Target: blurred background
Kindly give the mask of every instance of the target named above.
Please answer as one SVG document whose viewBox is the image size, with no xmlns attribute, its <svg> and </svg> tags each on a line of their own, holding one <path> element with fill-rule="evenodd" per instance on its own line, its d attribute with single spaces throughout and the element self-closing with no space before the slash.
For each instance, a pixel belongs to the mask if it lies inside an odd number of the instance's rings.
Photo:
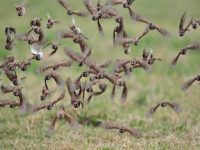
<svg viewBox="0 0 200 150">
<path fill-rule="evenodd" d="M 200 28 L 195 30 L 190 27 L 190 31 L 186 33 L 184 37 L 180 37 L 178 34 L 179 25 L 182 14 L 187 11 L 185 26 L 192 17 L 200 19 L 200 10 L 199 12 L 200 1 L 176 0 L 144 0 L 140 1 L 136 0 L 131 7 L 134 11 L 155 24 L 168 30 L 171 34 L 171 38 L 166 38 L 156 31 L 152 31 L 140 40 L 139 46 L 130 45 L 132 52 L 128 55 L 124 54 L 122 46 L 113 47 L 112 36 L 113 31 L 117 24 L 114 18 L 110 19 L 101 19 L 100 21 L 105 33 L 102 37 L 97 30 L 97 23 L 91 20 L 91 14 L 86 18 L 75 16 L 76 26 L 80 28 L 83 34 L 89 38 L 86 42 L 92 49 L 91 57 L 100 63 L 111 60 L 111 65 L 104 70 L 109 71 L 113 70 L 114 63 L 117 58 L 129 59 L 134 57 L 141 58 L 144 47 L 148 50 L 153 47 L 153 55 L 162 58 L 162 62 L 154 62 L 152 73 L 148 73 L 141 69 L 135 69 L 131 74 L 131 78 L 126 80 L 128 87 L 128 96 L 127 101 L 122 107 L 119 102 L 120 96 L 122 89 L 116 89 L 115 101 L 111 101 L 110 96 L 112 86 L 110 82 L 107 82 L 108 88 L 105 93 L 99 96 L 93 97 L 90 104 L 83 109 L 73 109 L 70 103 L 70 97 L 67 91 L 64 100 L 55 105 L 51 111 L 44 109 L 32 115 L 26 115 L 20 116 L 18 113 L 18 108 L 10 109 L 10 107 L 6 107 L 0 110 L 0 147 L 4 149 L 20 148 L 64 149 L 152 149 L 189 149 L 187 148 L 196 149 L 200 148 L 199 129 L 200 125 L 199 118 L 200 97 L 199 92 L 200 85 L 196 82 L 185 92 L 180 90 L 181 85 L 187 80 L 196 76 L 199 74 L 199 51 L 188 51 L 187 55 L 180 57 L 176 66 L 172 69 L 169 67 L 172 60 L 178 53 L 180 49 L 189 45 L 199 39 Z M 57 97 L 60 93 L 54 81 L 50 80 L 48 86 L 55 91 L 51 97 L 44 102 L 39 99 L 46 72 L 39 74 L 35 72 L 36 68 L 64 59 L 69 59 L 64 51 L 64 47 L 68 47 L 77 52 L 81 52 L 78 44 L 73 43 L 72 39 L 64 39 L 60 40 L 56 39 L 56 31 L 62 29 L 69 29 L 68 24 L 72 24 L 71 16 L 67 15 L 66 10 L 55 0 L 48 1 L 42 0 L 30 0 L 24 5 L 27 5 L 25 15 L 21 17 L 18 16 L 13 4 L 22 4 L 21 0 L 9 0 L 11 1 L 0 0 L 0 50 L 0 61 L 2 62 L 7 55 L 12 55 L 20 62 L 32 57 L 29 44 L 24 41 L 15 41 L 16 44 L 11 51 L 5 50 L 6 36 L 4 31 L 6 27 L 15 27 L 17 33 L 24 33 L 31 29 L 30 20 L 37 18 L 43 18 L 41 22 L 41 27 L 48 42 L 55 41 L 62 43 L 56 54 L 50 57 L 47 56 L 52 50 L 50 46 L 44 49 L 44 58 L 40 61 L 33 60 L 31 65 L 25 73 L 18 69 L 16 74 L 20 77 L 27 77 L 19 84 L 23 87 L 23 92 L 27 102 L 34 104 L 45 103 Z M 82 124 L 77 132 L 72 132 L 66 122 L 60 121 L 56 124 L 56 129 L 53 135 L 48 135 L 47 130 L 51 121 L 61 106 L 64 106 L 68 112 Z M 146 29 L 146 24 L 139 22 L 133 24 L 130 17 L 128 10 L 121 5 L 114 6 L 124 20 L 125 31 L 132 37 L 137 37 Z M 139 140 L 134 139 L 131 135 L 127 134 L 120 135 L 115 131 L 106 131 L 96 126 L 105 121 L 122 124 L 140 130 L 143 134 L 143 138 Z M 146 111 L 158 103 L 166 99 L 178 103 L 182 106 L 183 112 L 177 116 L 169 107 L 157 110 L 152 118 L 145 118 Z M 68 76 L 75 80 L 88 66 L 79 67 L 75 61 L 72 66 L 67 68 L 59 68 L 57 72 L 65 82 Z M 70 7 L 75 10 L 87 10 L 82 0 L 67 0 Z M 50 29 L 46 29 L 47 15 L 47 11 L 53 19 L 60 20 L 60 24 L 56 24 Z M 1 99 L 17 99 L 11 94 L 6 94 L 0 93 Z M 5 85 L 12 85 L 2 71 L 1 78 Z M 106 0 L 100 0 L 100 4 L 104 4 Z M 93 0 L 94 7 L 98 0 Z M 88 81 L 88 77 L 80 81 Z"/>
</svg>

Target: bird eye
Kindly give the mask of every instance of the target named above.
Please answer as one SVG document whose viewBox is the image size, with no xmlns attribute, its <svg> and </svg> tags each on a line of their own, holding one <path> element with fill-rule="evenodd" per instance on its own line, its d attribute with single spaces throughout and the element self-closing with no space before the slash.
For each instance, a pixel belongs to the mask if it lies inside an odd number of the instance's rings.
<svg viewBox="0 0 200 150">
<path fill-rule="evenodd" d="M 136 45 L 138 45 L 138 41 L 134 41 L 134 45 L 138 46 Z"/>
<path fill-rule="evenodd" d="M 21 69 L 22 71 L 26 71 L 26 67 L 22 67 Z"/>
<path fill-rule="evenodd" d="M 179 36 L 183 36 L 184 34 L 181 30 L 179 33 Z"/>
<path fill-rule="evenodd" d="M 39 29 L 37 28 L 34 30 L 36 34 L 39 34 Z"/>
<path fill-rule="evenodd" d="M 125 2 L 123 5 L 124 8 L 127 8 L 127 4 Z"/>
<path fill-rule="evenodd" d="M 47 23 L 47 25 L 46 25 L 49 30 L 53 25 L 52 23 L 51 23 Z"/>
<path fill-rule="evenodd" d="M 94 17 L 93 15 L 92 20 L 95 21 L 96 19 L 95 15 Z"/>
<path fill-rule="evenodd" d="M 10 45 L 6 45 L 5 48 L 7 50 L 11 50 L 11 49 Z"/>
<path fill-rule="evenodd" d="M 78 108 L 80 105 L 80 103 L 78 102 L 73 104 L 75 108 Z"/>
<path fill-rule="evenodd" d="M 98 77 L 100 78 L 98 79 L 103 79 L 104 77 L 103 73 L 102 75 L 101 73 Z"/>
<path fill-rule="evenodd" d="M 51 49 L 56 49 L 58 47 L 54 45 L 50 46 L 53 48 Z"/>
<path fill-rule="evenodd" d="M 128 54 L 128 50 L 126 49 L 124 49 L 124 53 L 127 54 Z"/>
<path fill-rule="evenodd" d="M 16 86 L 19 84 L 18 80 L 17 80 L 12 83 Z"/>
<path fill-rule="evenodd" d="M 37 55 L 36 57 L 36 61 L 37 59 L 38 61 L 42 59 L 41 58 L 40 55 Z"/>
<path fill-rule="evenodd" d="M 197 27 L 198 27 L 196 23 L 195 23 L 193 24 L 192 25 L 193 29 L 197 29 Z"/>
<path fill-rule="evenodd" d="M 124 133 L 125 131 L 125 130 L 120 128 L 119 131 L 119 133 Z"/>
<path fill-rule="evenodd" d="M 45 100 L 46 98 L 46 96 L 42 95 L 40 97 L 41 100 Z"/>
<path fill-rule="evenodd" d="M 166 107 L 167 105 L 167 103 L 162 103 L 161 105 L 162 107 Z"/>
<path fill-rule="evenodd" d="M 64 114 L 58 114 L 58 118 L 62 119 L 63 117 L 64 119 Z"/>
<path fill-rule="evenodd" d="M 118 27 L 117 27 L 115 28 L 115 32 L 117 32 L 121 29 Z"/>
<path fill-rule="evenodd" d="M 49 75 L 45 76 L 45 80 L 49 80 L 51 77 L 52 76 L 47 76 Z"/>
<path fill-rule="evenodd" d="M 13 92 L 14 97 L 15 96 L 19 96 L 19 93 L 17 92 Z"/>
<path fill-rule="evenodd" d="M 136 65 L 136 62 L 134 61 L 129 62 L 132 64 L 130 65 Z"/>
<path fill-rule="evenodd" d="M 53 105 L 49 105 L 51 106 L 47 106 L 47 110 L 51 110 L 53 107 Z"/>
<path fill-rule="evenodd" d="M 121 19 L 117 17 L 116 19 L 115 17 L 115 21 L 118 23 L 122 22 L 121 21 Z"/>
<path fill-rule="evenodd" d="M 32 40 L 28 40 L 28 44 L 31 44 L 29 45 L 33 44 L 33 41 Z"/>
<path fill-rule="evenodd" d="M 150 59 L 149 61 L 148 59 L 148 63 L 149 65 L 153 64 L 154 61 Z"/>
<path fill-rule="evenodd" d="M 15 70 L 14 67 L 11 67 L 10 70 L 11 71 Z"/>
<path fill-rule="evenodd" d="M 82 73 L 83 77 L 87 77 L 88 76 L 88 72 L 84 72 Z"/>
<path fill-rule="evenodd" d="M 91 88 L 87 88 L 86 92 L 87 91 L 88 92 L 92 92 L 92 89 Z"/>
<path fill-rule="evenodd" d="M 71 10 L 67 10 L 67 14 L 70 15 L 72 15 L 73 14 Z"/>
<path fill-rule="evenodd" d="M 79 62 L 78 60 L 78 66 L 83 66 L 83 62 Z"/>
<path fill-rule="evenodd" d="M 73 41 L 75 43 L 79 43 L 79 40 L 76 38 L 74 38 Z"/>
<path fill-rule="evenodd" d="M 15 104 L 12 104 L 11 103 L 10 108 L 13 108 L 17 106 Z"/>
<path fill-rule="evenodd" d="M 55 66 L 54 65 L 53 70 L 57 70 L 58 68 L 59 67 Z"/>
<path fill-rule="evenodd" d="M 18 12 L 18 16 L 23 16 L 22 12 Z"/>
<path fill-rule="evenodd" d="M 200 81 L 200 75 L 197 76 L 197 81 Z"/>
<path fill-rule="evenodd" d="M 182 55 L 186 55 L 187 50 L 186 49 L 182 49 L 181 52 Z"/>
<path fill-rule="evenodd" d="M 96 11 L 100 11 L 100 8 L 98 7 L 97 6 Z"/>
<path fill-rule="evenodd" d="M 102 17 L 102 14 L 98 14 L 99 19 L 103 18 Z"/>
</svg>

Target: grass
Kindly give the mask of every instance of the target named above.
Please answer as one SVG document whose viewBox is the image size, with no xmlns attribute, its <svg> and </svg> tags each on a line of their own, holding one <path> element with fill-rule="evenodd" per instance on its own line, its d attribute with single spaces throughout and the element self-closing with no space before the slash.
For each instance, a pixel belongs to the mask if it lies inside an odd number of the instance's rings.
<svg viewBox="0 0 200 150">
<path fill-rule="evenodd" d="M 127 101 L 122 107 L 119 103 L 121 89 L 117 89 L 114 101 L 110 100 L 110 94 L 112 86 L 108 81 L 108 88 L 105 93 L 99 96 L 93 97 L 89 105 L 82 109 L 74 109 L 70 104 L 70 98 L 67 92 L 64 99 L 59 103 L 50 111 L 46 110 L 42 110 L 32 115 L 27 115 L 19 116 L 17 108 L 13 109 L 6 107 L 0 110 L 0 149 L 81 149 L 86 150 L 90 149 L 107 150 L 136 149 L 155 150 L 159 149 L 166 150 L 171 149 L 175 150 L 190 149 L 200 149 L 200 112 L 199 108 L 200 104 L 199 85 L 195 82 L 186 92 L 180 91 L 180 86 L 187 80 L 197 75 L 199 70 L 199 51 L 188 51 L 187 56 L 181 56 L 174 70 L 169 68 L 170 63 L 180 49 L 190 44 L 199 38 L 199 29 L 187 32 L 184 37 L 178 37 L 178 28 L 181 15 L 187 10 L 187 14 L 186 23 L 194 14 L 194 18 L 200 16 L 199 7 L 200 1 L 190 2 L 186 0 L 169 1 L 157 0 L 152 1 L 145 0 L 141 1 L 135 1 L 131 7 L 137 12 L 149 20 L 165 28 L 171 32 L 172 36 L 168 39 L 164 38 L 156 30 L 151 32 L 141 40 L 138 47 L 131 45 L 132 52 L 128 55 L 124 55 L 122 47 L 113 48 L 112 39 L 112 33 L 115 26 L 117 25 L 114 19 L 108 20 L 100 20 L 105 32 L 105 36 L 99 36 L 97 28 L 97 24 L 91 20 L 90 16 L 87 18 L 76 17 L 76 24 L 89 39 L 87 42 L 92 48 L 92 56 L 97 62 L 112 61 L 111 66 L 105 71 L 111 71 L 115 60 L 118 58 L 128 59 L 134 57 L 141 57 L 144 46 L 148 49 L 154 46 L 153 53 L 157 56 L 162 58 L 163 62 L 156 62 L 153 66 L 153 71 L 149 74 L 140 69 L 134 70 L 131 77 L 127 82 L 128 86 L 128 96 Z M 0 18 L 1 22 L 0 27 L 0 45 L 1 51 L 0 60 L 3 61 L 6 55 L 13 55 L 20 61 L 24 60 L 31 57 L 30 46 L 25 42 L 16 41 L 16 45 L 12 51 L 6 51 L 4 47 L 6 37 L 4 33 L 5 27 L 10 26 L 16 27 L 18 33 L 24 33 L 30 29 L 29 21 L 36 17 L 42 17 L 42 28 L 48 41 L 54 40 L 61 42 L 61 46 L 56 54 L 50 58 L 46 56 L 52 49 L 49 48 L 44 49 L 45 57 L 40 62 L 34 61 L 30 67 L 26 72 L 16 71 L 19 77 L 24 76 L 28 77 L 20 85 L 24 87 L 23 92 L 28 102 L 35 104 L 42 103 L 39 99 L 39 95 L 41 91 L 45 73 L 39 74 L 34 73 L 37 67 L 67 58 L 63 50 L 66 45 L 75 51 L 80 52 L 79 45 L 73 43 L 71 39 L 57 40 L 55 36 L 56 30 L 67 28 L 67 23 L 71 23 L 71 17 L 67 15 L 65 11 L 56 0 L 52 1 L 48 4 L 43 0 L 37 0 L 33 1 L 29 1 L 25 16 L 18 17 L 11 1 L 0 1 Z M 54 134 L 50 135 L 47 132 L 50 122 L 62 105 L 80 124 L 78 131 L 71 131 L 69 125 L 63 120 L 58 120 Z M 143 136 L 141 139 L 136 139 L 127 133 L 120 134 L 115 130 L 104 130 L 98 125 L 104 121 L 122 124 L 129 127 L 137 129 L 142 132 Z M 131 37 L 135 37 L 141 34 L 146 26 L 142 23 L 133 24 L 130 19 L 128 11 L 123 9 L 122 6 L 114 6 L 124 18 L 125 28 Z M 164 99 L 168 99 L 181 105 L 183 109 L 183 113 L 176 115 L 169 107 L 163 108 L 159 108 L 151 118 L 146 118 L 145 114 L 147 110 Z M 80 67 L 74 62 L 70 68 L 59 68 L 58 72 L 65 81 L 67 77 L 75 79 L 87 66 Z M 47 11 L 54 18 L 62 21 L 60 24 L 55 24 L 51 30 L 45 28 L 46 16 Z M 72 8 L 86 10 L 81 1 L 80 2 L 69 0 L 67 1 Z M 16 99 L 12 94 L 4 94 L 0 93 L 1 99 L 5 98 Z M 1 78 L 6 85 L 12 85 L 2 72 Z M 47 101 L 57 97 L 59 90 L 56 90 L 52 96 Z M 53 81 L 49 81 L 51 89 L 57 88 Z M 15 3 L 20 4 L 21 0 L 16 0 Z"/>
</svg>

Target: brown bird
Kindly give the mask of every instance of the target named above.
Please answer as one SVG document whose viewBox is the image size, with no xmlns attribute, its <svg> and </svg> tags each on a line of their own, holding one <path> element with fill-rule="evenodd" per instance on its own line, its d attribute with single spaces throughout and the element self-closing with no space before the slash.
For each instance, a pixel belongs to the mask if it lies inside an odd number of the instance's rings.
<svg viewBox="0 0 200 150">
<path fill-rule="evenodd" d="M 142 67 L 144 69 L 148 72 L 151 72 L 152 70 L 152 66 L 147 63 L 147 62 L 139 60 L 140 59 L 134 58 L 130 61 L 130 63 L 133 67 L 134 66 L 138 64 L 138 67 Z"/>
<path fill-rule="evenodd" d="M 133 59 L 123 60 L 125 59 L 116 59 L 114 66 L 114 71 L 117 72 L 119 72 L 122 68 L 123 70 L 123 66 L 129 63 L 131 63 L 129 62 Z"/>
<path fill-rule="evenodd" d="M 155 30 L 155 29 L 161 34 L 165 37 L 169 38 L 171 35 L 172 34 L 165 29 L 156 25 L 151 22 L 150 22 L 146 19 L 145 18 L 140 16 L 141 15 L 135 14 L 135 21 L 139 21 L 147 24 L 147 26 L 149 29 L 150 30 Z"/>
<path fill-rule="evenodd" d="M 46 84 L 48 83 L 46 83 L 48 79 L 49 81 L 52 77 L 56 83 L 58 86 L 58 87 L 63 88 L 64 88 L 64 83 L 60 75 L 55 72 L 51 71 L 52 72 L 48 72 L 45 76 L 45 85 L 48 86 Z"/>
<path fill-rule="evenodd" d="M 191 21 L 191 25 L 193 29 L 197 29 L 200 24 L 200 20 L 198 19 L 192 19 Z"/>
<path fill-rule="evenodd" d="M 88 12 L 83 11 L 79 10 L 73 10 L 69 7 L 68 3 L 64 0 L 58 0 L 59 3 L 67 10 L 67 14 L 70 15 L 74 15 L 72 14 L 82 17 L 87 17 L 88 16 Z"/>
<path fill-rule="evenodd" d="M 13 71 L 17 69 L 19 66 L 20 68 L 20 62 L 19 64 L 18 60 L 14 60 L 16 61 L 10 62 L 7 66 L 8 70 Z"/>
<path fill-rule="evenodd" d="M 14 43 L 15 39 L 16 38 L 11 39 L 10 35 L 7 35 L 5 49 L 8 50 L 12 50 L 14 45 L 17 45 Z"/>
<path fill-rule="evenodd" d="M 71 103 L 74 107 L 75 108 L 79 108 L 81 104 L 82 108 L 84 107 L 84 105 L 82 101 L 78 99 L 78 96 L 75 91 L 76 88 L 74 88 L 74 84 L 72 82 L 70 77 L 68 77 L 66 83 L 69 94 L 71 99 Z"/>
<path fill-rule="evenodd" d="M 48 96 L 50 93 L 50 91 L 46 83 L 44 86 L 43 84 L 42 93 L 40 95 L 40 99 L 43 100 L 45 100 Z"/>
<path fill-rule="evenodd" d="M 7 106 L 5 105 L 10 105 L 10 108 L 13 108 L 20 105 L 19 104 L 18 102 L 14 100 L 2 99 L 0 101 L 0 108 L 3 107 Z"/>
<path fill-rule="evenodd" d="M 4 61 L 0 64 L 0 68 L 3 68 L 7 66 L 10 62 L 14 62 L 15 59 L 14 56 L 9 55 L 7 56 L 6 56 Z"/>
<path fill-rule="evenodd" d="M 47 66 L 42 66 L 36 69 L 36 72 L 39 73 L 43 72 L 51 68 L 54 70 L 56 70 L 60 67 L 70 67 L 73 61 L 72 59 L 67 60 L 65 59 L 62 60 L 58 62 L 53 63 L 55 64 L 45 65 Z"/>
<path fill-rule="evenodd" d="M 106 14 L 102 14 L 106 12 L 102 12 L 100 11 L 103 6 L 100 5 L 100 1 L 97 2 L 97 7 L 95 8 L 90 0 L 84 0 L 84 4 L 85 6 L 92 16 L 92 20 L 95 21 L 97 21 L 97 26 L 100 34 L 103 35 L 104 35 L 104 32 L 99 20 L 102 18 L 109 18 L 112 17 Z"/>
<path fill-rule="evenodd" d="M 55 125 L 57 118 L 61 119 L 65 118 L 65 119 L 69 124 L 72 130 L 75 131 L 78 129 L 79 125 L 77 121 L 68 113 L 64 112 L 66 111 L 62 109 L 63 110 L 59 110 L 57 113 L 57 114 L 52 121 L 49 127 L 48 133 L 51 134 L 53 133 L 55 129 Z"/>
<path fill-rule="evenodd" d="M 29 59 L 34 59 L 38 61 L 39 61 L 43 58 L 43 54 L 42 47 L 41 45 L 39 49 L 32 46 L 31 47 L 31 51 L 34 56 Z"/>
<path fill-rule="evenodd" d="M 46 104 L 41 104 L 34 106 L 33 111 L 34 109 L 34 112 L 38 111 L 42 109 L 47 108 L 47 110 L 51 110 L 55 104 L 61 100 L 65 97 L 65 90 L 64 88 L 60 96 L 56 99 L 51 102 L 50 102 Z"/>
<path fill-rule="evenodd" d="M 101 126 L 102 128 L 107 129 L 118 129 L 121 134 L 125 132 L 128 132 L 133 136 L 138 139 L 142 137 L 142 135 L 139 131 L 135 129 L 131 129 L 120 125 L 116 125 L 111 123 L 103 123 Z"/>
<path fill-rule="evenodd" d="M 54 50 L 52 52 L 47 55 L 50 56 L 51 56 L 56 53 L 57 50 L 59 45 L 62 45 L 58 42 L 55 42 L 53 41 L 47 44 L 47 45 L 43 47 L 43 49 L 50 45 L 52 46 L 50 47 Z"/>
<path fill-rule="evenodd" d="M 27 77 L 19 78 L 18 78 L 16 73 L 14 70 L 14 74 L 6 68 L 4 68 L 4 71 L 9 80 L 13 82 L 12 83 L 16 86 L 18 86 L 20 84 L 21 80 L 25 79 Z"/>
<path fill-rule="evenodd" d="M 17 11 L 18 16 L 23 16 L 25 13 L 25 4 L 27 1 L 28 0 L 24 0 L 21 5 L 18 5 L 14 4 L 14 6 Z"/>
<path fill-rule="evenodd" d="M 182 48 L 178 54 L 172 61 L 170 65 L 170 68 L 173 68 L 176 64 L 178 60 L 180 55 L 186 55 L 188 49 L 189 50 L 199 50 L 200 48 L 200 41 L 197 41 L 189 45 L 184 48 Z"/>
<path fill-rule="evenodd" d="M 53 20 L 49 14 L 48 12 L 47 14 L 48 20 L 46 24 L 46 26 L 48 29 L 52 28 L 54 23 L 59 23 L 61 22 L 57 20 Z"/>
<path fill-rule="evenodd" d="M 82 66 L 84 61 L 85 61 L 86 58 L 90 56 L 91 52 L 91 48 L 87 51 L 86 51 L 83 53 L 82 54 L 76 53 L 74 51 L 67 47 L 65 47 L 65 53 L 72 59 L 78 63 L 78 66 Z"/>
<path fill-rule="evenodd" d="M 5 30 L 6 37 L 7 36 L 11 34 L 14 33 L 15 36 L 16 34 L 16 28 L 12 27 L 6 27 Z"/>
<path fill-rule="evenodd" d="M 72 17 L 72 21 L 73 25 L 68 25 L 71 30 L 77 35 L 79 35 L 85 39 L 87 39 L 88 41 L 88 39 L 85 35 L 81 33 L 81 29 L 76 27 L 75 24 L 75 19 L 76 18 Z"/>
<path fill-rule="evenodd" d="M 166 101 L 163 101 L 158 104 L 147 111 L 146 115 L 147 117 L 151 117 L 157 109 L 159 106 L 164 107 L 166 107 L 168 105 L 178 114 L 179 113 L 183 110 L 182 109 L 180 105 L 176 103 L 168 101 L 169 100 L 164 100 Z"/>
<path fill-rule="evenodd" d="M 5 105 L 10 105 L 11 108 L 13 108 L 17 106 L 19 107 L 22 106 L 25 100 L 25 98 L 21 91 L 23 89 L 21 88 L 14 88 L 13 90 L 14 96 L 18 96 L 20 101 L 21 102 L 17 102 L 12 100 L 0 100 L 0 107 L 5 107 Z"/>
<path fill-rule="evenodd" d="M 150 58 L 148 58 L 147 62 L 150 66 L 151 65 L 153 64 L 155 60 L 162 61 L 162 59 L 157 57 L 154 57 L 152 53 L 150 56 Z"/>
<path fill-rule="evenodd" d="M 43 18 L 35 18 L 31 20 L 30 21 L 30 25 L 32 28 L 37 27 L 41 27 L 41 22 Z"/>
<path fill-rule="evenodd" d="M 90 49 L 90 48 L 82 37 L 81 35 L 76 35 L 73 31 L 65 30 L 58 30 L 56 33 L 56 38 L 59 39 L 68 38 L 72 38 L 74 43 L 78 43 L 80 46 L 80 50 L 81 48 L 82 53 L 87 50 Z"/>
<path fill-rule="evenodd" d="M 0 86 L 1 90 L 4 94 L 7 93 L 13 92 L 14 97 L 15 96 L 18 96 L 19 94 L 19 92 L 21 92 L 22 87 L 10 86 L 5 86 L 3 85 L 1 79 L 0 82 Z M 19 90 L 16 90 L 17 89 Z"/>
<path fill-rule="evenodd" d="M 19 67 L 22 71 L 26 71 L 31 64 L 31 59 L 28 59 L 28 60 L 21 62 L 20 67 Z"/>
<path fill-rule="evenodd" d="M 63 67 L 70 67 L 72 65 L 73 61 L 72 59 L 67 60 L 65 59 L 62 60 L 58 62 L 55 62 L 52 66 L 53 70 L 57 70 L 58 68 L 62 66 Z"/>
<path fill-rule="evenodd" d="M 181 18 L 179 26 L 179 36 L 182 36 L 180 37 L 184 36 L 184 35 L 186 31 L 191 31 L 188 29 L 192 22 L 192 20 L 190 20 L 187 26 L 185 27 L 187 28 L 183 28 L 183 27 L 185 23 L 186 15 L 187 11 L 185 12 L 184 13 Z"/>
<path fill-rule="evenodd" d="M 197 75 L 197 76 L 191 79 L 190 79 L 184 83 L 181 87 L 181 90 L 185 91 L 186 90 L 196 81 L 200 81 L 200 75 Z"/>
<path fill-rule="evenodd" d="M 119 26 L 115 27 L 114 31 L 113 32 L 113 40 L 114 46 L 119 45 L 120 45 L 122 39 L 124 38 L 128 38 L 128 35 L 124 29 L 124 26 L 123 19 L 120 15 L 118 18 L 115 18 L 119 24 Z M 129 45 L 130 44 L 126 45 L 128 48 L 125 49 L 128 50 L 129 49 Z M 129 54 L 127 53 L 129 52 L 124 50 L 125 54 Z"/>
<path fill-rule="evenodd" d="M 30 44 L 37 43 L 38 42 L 38 38 L 33 34 L 31 35 L 27 35 L 27 33 L 23 34 L 18 34 L 14 37 L 17 37 L 15 38 L 21 41 L 27 41 L 28 43 L 28 44 L 32 45 Z"/>
<path fill-rule="evenodd" d="M 113 85 L 112 91 L 111 94 L 111 99 L 114 99 L 115 92 L 115 88 L 118 87 L 123 87 L 123 89 L 120 100 L 120 103 L 123 104 L 126 100 L 128 94 L 128 90 L 127 87 L 126 82 L 118 73 L 114 73 L 110 74 L 105 73 L 104 76 L 106 79 L 110 81 Z"/>
</svg>

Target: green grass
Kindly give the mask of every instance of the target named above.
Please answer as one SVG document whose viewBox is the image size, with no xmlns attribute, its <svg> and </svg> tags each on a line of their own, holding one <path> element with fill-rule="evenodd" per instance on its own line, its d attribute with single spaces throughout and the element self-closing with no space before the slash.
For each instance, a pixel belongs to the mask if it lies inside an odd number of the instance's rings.
<svg viewBox="0 0 200 150">
<path fill-rule="evenodd" d="M 113 19 L 101 21 L 105 34 L 104 36 L 100 36 L 97 29 L 97 23 L 91 20 L 91 16 L 84 18 L 76 17 L 76 24 L 89 39 L 86 43 L 92 47 L 92 57 L 99 63 L 111 60 L 111 66 L 105 70 L 109 72 L 113 69 L 113 64 L 117 58 L 128 59 L 134 57 L 142 58 L 141 57 L 144 46 L 148 49 L 154 46 L 153 51 L 154 55 L 162 58 L 162 62 L 155 62 L 152 73 L 147 73 L 141 69 L 134 70 L 129 80 L 127 80 L 128 90 L 128 95 L 127 102 L 121 106 L 119 101 L 122 88 L 116 90 L 115 100 L 111 101 L 110 96 L 112 86 L 110 82 L 107 82 L 108 86 L 106 92 L 99 96 L 93 97 L 89 105 L 86 105 L 84 109 L 75 109 L 71 106 L 69 94 L 66 92 L 65 98 L 60 102 L 50 111 L 44 109 L 32 115 L 18 115 L 18 108 L 11 109 L 8 106 L 0 110 L 0 149 L 81 149 L 86 150 L 90 149 L 107 150 L 136 149 L 155 150 L 159 149 L 166 150 L 200 149 L 200 108 L 199 110 L 200 102 L 199 87 L 198 83 L 194 83 L 186 92 L 180 91 L 180 86 L 187 80 L 197 75 L 199 70 L 199 51 L 188 51 L 187 55 L 181 56 L 175 68 L 171 69 L 169 67 L 170 63 L 180 50 L 182 48 L 196 41 L 199 36 L 199 28 L 196 30 L 190 29 L 183 38 L 178 36 L 178 28 L 181 15 L 187 10 L 186 24 L 193 15 L 195 19 L 200 15 L 199 8 L 200 2 L 196 0 L 191 2 L 187 0 L 156 0 L 152 1 L 146 0 L 141 1 L 135 1 L 131 7 L 138 13 L 154 23 L 166 28 L 172 35 L 168 40 L 155 31 L 151 31 L 146 37 L 142 38 L 138 46 L 131 45 L 132 52 L 128 55 L 124 54 L 122 47 L 113 48 L 112 37 L 113 30 L 117 24 Z M 29 23 L 31 19 L 38 17 L 43 18 L 41 26 L 49 43 L 51 40 L 62 42 L 57 53 L 51 57 L 46 56 L 51 51 L 50 47 L 44 49 L 45 56 L 40 62 L 34 61 L 25 73 L 17 70 L 18 77 L 28 77 L 21 84 L 27 102 L 35 104 L 47 102 L 57 97 L 60 91 L 56 90 L 49 99 L 44 102 L 39 100 L 45 73 L 39 74 L 34 73 L 36 68 L 63 59 L 68 59 L 63 50 L 65 46 L 69 47 L 75 51 L 80 52 L 79 45 L 73 43 L 71 39 L 57 40 L 55 36 L 56 31 L 60 29 L 68 29 L 67 23 L 71 24 L 71 17 L 67 15 L 63 7 L 55 0 L 50 1 L 49 4 L 43 0 L 29 1 L 25 16 L 18 17 L 11 1 L 0 1 L 0 33 L 0 46 L 1 52 L 0 59 L 1 63 L 7 55 L 14 55 L 20 62 L 31 57 L 30 47 L 26 42 L 16 41 L 16 45 L 12 51 L 6 51 L 4 47 L 6 38 L 4 31 L 5 27 L 10 26 L 16 27 L 17 33 L 26 33 L 30 28 Z M 69 125 L 63 120 L 57 120 L 54 134 L 49 135 L 47 131 L 51 121 L 58 111 L 63 106 L 80 124 L 78 131 L 71 131 Z M 128 11 L 119 6 L 114 6 L 124 18 L 125 29 L 131 37 L 139 36 L 147 26 L 142 23 L 133 24 L 130 19 Z M 104 130 L 99 126 L 103 121 L 111 122 L 137 129 L 142 132 L 143 136 L 141 139 L 136 139 L 127 133 L 119 134 L 117 130 Z M 146 111 L 156 104 L 166 99 L 179 103 L 182 106 L 183 112 L 177 115 L 169 107 L 163 108 L 159 108 L 151 118 L 146 118 Z M 70 68 L 59 68 L 57 72 L 61 75 L 64 81 L 69 77 L 75 79 L 84 70 L 88 68 L 85 66 L 79 68 L 74 61 Z M 61 24 L 55 24 L 52 29 L 46 29 L 45 24 L 47 20 L 46 13 L 49 12 L 53 19 L 61 20 Z M 83 4 L 82 0 L 77 1 L 67 0 L 71 8 L 86 10 Z M 3 72 L 0 77 L 5 85 L 11 85 L 10 81 L 6 78 Z M 16 99 L 12 94 L 4 94 L 0 93 L 1 99 L 5 98 Z M 49 86 L 52 90 L 56 88 L 54 81 L 49 81 Z M 13 3 L 20 4 L 22 0 L 18 0 Z M 93 0 L 94 4 L 97 2 Z"/>
</svg>

